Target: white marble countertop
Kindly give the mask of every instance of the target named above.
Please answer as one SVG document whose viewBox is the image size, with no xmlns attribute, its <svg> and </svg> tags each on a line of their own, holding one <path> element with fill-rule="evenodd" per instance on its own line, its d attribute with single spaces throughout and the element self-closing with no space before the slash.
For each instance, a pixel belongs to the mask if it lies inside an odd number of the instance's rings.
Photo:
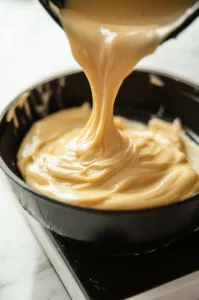
<svg viewBox="0 0 199 300">
<path fill-rule="evenodd" d="M 11 100 L 21 92 L 41 79 L 53 76 L 70 70 L 79 68 L 72 58 L 67 39 L 64 34 L 57 25 L 53 22 L 40 5 L 37 0 L 0 0 L 0 111 Z M 14 196 L 10 191 L 4 176 L 0 170 L 0 300 L 68 300 L 69 297 L 58 277 L 32 233 L 26 224 L 19 210 Z M 145 59 L 139 64 L 139 68 L 157 69 L 165 72 L 169 74 L 171 73 L 199 84 L 199 19 L 197 19 L 192 26 L 177 39 L 169 42 L 158 49 L 155 54 Z"/>
</svg>

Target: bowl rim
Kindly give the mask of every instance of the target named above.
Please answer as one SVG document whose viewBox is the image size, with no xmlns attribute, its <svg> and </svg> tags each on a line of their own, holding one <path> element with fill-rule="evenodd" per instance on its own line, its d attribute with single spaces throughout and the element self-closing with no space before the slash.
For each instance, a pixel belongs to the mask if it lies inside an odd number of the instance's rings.
<svg viewBox="0 0 199 300">
<path fill-rule="evenodd" d="M 18 185 L 25 190 L 38 197 L 50 203 L 50 204 L 84 212 L 91 212 L 94 214 L 120 215 L 121 214 L 133 214 L 148 213 L 161 210 L 170 209 L 175 207 L 182 206 L 194 201 L 199 201 L 199 193 L 187 199 L 182 200 L 177 202 L 157 206 L 140 209 L 101 209 L 83 206 L 80 206 L 58 200 L 41 193 L 35 189 L 31 187 L 23 180 L 13 173 L 11 169 L 7 166 L 2 157 L 0 152 L 0 167 L 4 173 L 6 175 L 13 181 Z M 78 73 L 84 73 L 80 70 L 72 70 L 51 76 L 39 81 L 23 91 L 18 94 L 3 110 L 0 114 L 0 126 L 2 121 L 7 114 L 9 110 L 21 96 L 25 93 L 33 90 L 39 86 L 52 81 L 63 77 L 72 75 Z M 179 77 L 174 74 L 171 75 L 166 72 L 159 71 L 154 69 L 148 69 L 141 68 L 134 71 L 137 73 L 142 73 L 150 75 L 154 75 L 167 78 L 190 87 L 194 89 L 195 91 L 199 90 L 199 83 L 198 85 L 189 81 L 184 78 L 183 79 Z"/>
</svg>

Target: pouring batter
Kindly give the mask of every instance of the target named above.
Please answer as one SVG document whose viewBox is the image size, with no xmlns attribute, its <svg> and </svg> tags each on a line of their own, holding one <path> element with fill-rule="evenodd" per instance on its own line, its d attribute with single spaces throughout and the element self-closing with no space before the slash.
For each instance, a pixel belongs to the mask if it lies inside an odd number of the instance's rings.
<svg viewBox="0 0 199 300">
<path fill-rule="evenodd" d="M 180 0 L 170 1 L 138 1 L 94 0 L 90 1 L 72 0 L 69 4 L 69 8 L 60 11 L 60 16 L 70 41 L 73 54 L 85 72 L 91 86 L 93 98 L 93 110 L 86 103 L 81 107 L 61 111 L 38 122 L 34 125 L 23 141 L 18 154 L 18 165 L 24 178 L 28 184 L 43 193 L 56 199 L 77 205 L 108 209 L 136 209 L 157 206 L 182 200 L 199 192 L 199 178 L 198 171 L 193 168 L 189 162 L 190 141 L 186 142 L 183 138 L 180 122 L 176 120 L 172 124 L 156 119 L 151 120 L 147 126 L 131 122 L 121 117 L 113 117 L 113 108 L 116 95 L 124 79 L 133 69 L 138 61 L 155 50 L 160 42 L 160 28 L 158 24 L 170 21 L 180 15 L 193 1 L 184 1 Z"/>
</svg>

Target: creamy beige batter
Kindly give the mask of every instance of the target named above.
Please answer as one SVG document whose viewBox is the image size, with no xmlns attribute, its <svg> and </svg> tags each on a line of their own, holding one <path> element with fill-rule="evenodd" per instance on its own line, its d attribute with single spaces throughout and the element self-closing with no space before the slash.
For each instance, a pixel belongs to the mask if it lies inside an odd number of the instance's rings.
<svg viewBox="0 0 199 300">
<path fill-rule="evenodd" d="M 60 10 L 61 19 L 71 44 L 71 48 L 74 56 L 84 70 L 90 83 L 93 96 L 93 107 L 92 112 L 86 103 L 81 107 L 59 112 L 36 123 L 23 141 L 18 154 L 18 165 L 27 183 L 39 191 L 59 200 L 78 205 L 107 209 L 136 209 L 162 205 L 178 201 L 186 198 L 199 192 L 199 176 L 197 172 L 188 161 L 187 149 L 192 148 L 183 142 L 182 133 L 180 122 L 176 121 L 172 124 L 156 119 L 151 120 L 148 126 L 134 123 L 120 117 L 113 118 L 113 108 L 116 95 L 124 79 L 133 69 L 139 60 L 154 51 L 160 42 L 159 29 L 159 24 L 171 21 L 182 13 L 194 1 L 187 1 L 177 0 L 173 1 L 103 0 L 94 0 L 90 1 L 72 0 L 69 4 L 69 9 Z"/>
</svg>

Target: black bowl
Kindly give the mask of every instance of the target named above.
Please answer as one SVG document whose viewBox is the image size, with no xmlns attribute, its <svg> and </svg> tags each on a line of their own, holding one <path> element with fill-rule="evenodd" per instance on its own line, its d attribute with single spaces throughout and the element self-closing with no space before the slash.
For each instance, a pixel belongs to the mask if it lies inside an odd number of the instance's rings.
<svg viewBox="0 0 199 300">
<path fill-rule="evenodd" d="M 56 233 L 76 241 L 78 245 L 82 245 L 97 250 L 115 253 L 123 253 L 131 251 L 143 251 L 160 246 L 192 230 L 196 229 L 199 225 L 199 195 L 178 203 L 156 208 L 142 210 L 110 211 L 92 209 L 74 206 L 54 200 L 34 190 L 25 184 L 16 165 L 16 155 L 20 144 L 23 138 L 35 121 L 61 109 L 80 105 L 85 101 L 91 101 L 91 92 L 87 79 L 83 73 L 68 74 L 60 79 L 55 79 L 31 89 L 27 99 L 31 112 L 31 119 L 24 108 L 16 108 L 16 114 L 18 121 L 18 128 L 13 121 L 7 122 L 7 113 L 19 98 L 13 101 L 5 110 L 0 119 L 0 164 L 7 176 L 11 187 L 22 206 L 27 212 L 42 224 Z M 152 115 L 156 114 L 160 107 L 164 107 L 164 117 L 171 119 L 177 117 L 181 119 L 187 133 L 192 139 L 196 139 L 199 134 L 199 87 L 156 73 L 136 71 L 125 80 L 118 94 L 115 107 L 115 112 L 127 117 L 147 122 Z M 154 75 L 159 77 L 154 79 Z"/>
</svg>

